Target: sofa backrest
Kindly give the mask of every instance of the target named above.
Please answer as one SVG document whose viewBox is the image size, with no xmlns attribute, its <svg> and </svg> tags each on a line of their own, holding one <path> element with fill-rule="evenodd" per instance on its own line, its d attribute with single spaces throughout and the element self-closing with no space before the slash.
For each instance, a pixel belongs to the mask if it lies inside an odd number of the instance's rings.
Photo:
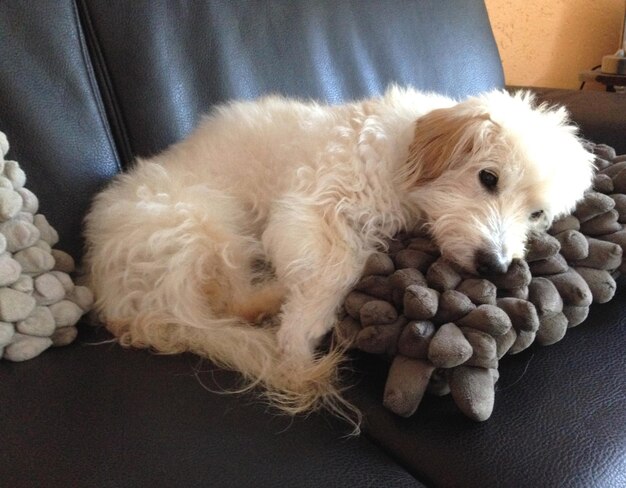
<svg viewBox="0 0 626 488">
<path fill-rule="evenodd" d="M 186 135 L 201 116 L 217 103 L 234 98 L 252 98 L 268 92 L 335 102 L 378 94 L 393 82 L 460 97 L 504 85 L 501 65 L 482 0 L 277 0 L 265 1 L 69 0 L 0 2 L 0 126 L 12 144 L 11 156 L 22 164 L 30 178 L 28 186 L 40 196 L 43 211 L 62 234 L 61 246 L 77 254 L 80 248 L 80 223 L 93 193 L 136 156 L 150 156 Z"/>
</svg>

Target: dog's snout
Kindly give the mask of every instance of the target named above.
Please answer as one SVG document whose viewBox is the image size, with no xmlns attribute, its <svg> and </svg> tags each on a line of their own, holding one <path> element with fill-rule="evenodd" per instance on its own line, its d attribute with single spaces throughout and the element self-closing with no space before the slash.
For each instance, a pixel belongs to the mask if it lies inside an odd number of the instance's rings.
<svg viewBox="0 0 626 488">
<path fill-rule="evenodd" d="M 480 250 L 476 252 L 475 259 L 475 267 L 477 272 L 481 275 L 505 274 L 508 269 L 509 262 L 498 253 L 492 251 Z"/>
</svg>

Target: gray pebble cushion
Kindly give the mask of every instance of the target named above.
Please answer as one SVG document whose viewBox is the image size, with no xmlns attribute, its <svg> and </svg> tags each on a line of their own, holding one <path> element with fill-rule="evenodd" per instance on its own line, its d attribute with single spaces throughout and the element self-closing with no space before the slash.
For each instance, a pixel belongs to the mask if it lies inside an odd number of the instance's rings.
<svg viewBox="0 0 626 488">
<path fill-rule="evenodd" d="M 368 353 L 384 355 L 392 360 L 382 400 L 384 405 L 396 414 L 407 417 L 415 412 L 426 392 L 438 395 L 450 394 L 461 411 L 477 421 L 486 420 L 491 415 L 494 404 L 494 385 L 498 378 L 498 362 L 506 354 L 517 354 L 533 344 L 549 345 L 563 339 L 568 329 L 584 322 L 592 303 L 606 303 L 615 295 L 617 275 L 626 271 L 623 255 L 626 244 L 626 156 L 617 156 L 614 150 L 606 145 L 588 143 L 588 149 L 596 154 L 596 173 L 593 185 L 573 213 L 556 221 L 547 232 L 533 236 L 528 242 L 526 259 L 514 261 L 505 275 L 486 277 L 466 276 L 442 259 L 436 246 L 427 235 L 419 231 L 399 236 L 389 243 L 388 252 L 374 254 L 367 263 L 362 278 L 345 300 L 346 317 L 336 330 L 341 339 Z"/>
<path fill-rule="evenodd" d="M 70 275 L 75 269 L 74 259 L 65 252 L 53 248 L 59 240 L 58 234 L 39 210 L 38 197 L 25 187 L 26 175 L 17 162 L 5 158 L 10 148 L 5 134 L 0 132 L 0 358 L 12 361 L 23 361 L 33 358 L 52 346 L 68 345 L 77 337 L 76 325 L 82 315 L 89 311 L 93 302 L 93 295 L 87 287 L 75 285 Z"/>
</svg>

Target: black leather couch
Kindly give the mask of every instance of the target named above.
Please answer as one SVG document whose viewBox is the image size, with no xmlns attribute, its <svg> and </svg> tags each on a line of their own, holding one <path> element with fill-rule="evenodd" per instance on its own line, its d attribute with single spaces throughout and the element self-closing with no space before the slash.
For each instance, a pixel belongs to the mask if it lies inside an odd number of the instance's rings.
<svg viewBox="0 0 626 488">
<path fill-rule="evenodd" d="M 91 345 L 110 336 L 84 325 L 77 342 L 24 363 L 0 362 L 0 487 L 162 486 L 205 487 L 439 486 L 484 487 L 626 486 L 625 285 L 623 280 L 613 302 L 594 307 L 589 320 L 553 347 L 535 348 L 502 361 L 494 414 L 488 422 L 475 423 L 463 417 L 448 398 L 427 398 L 413 419 L 399 419 L 380 405 L 386 366 L 372 357 L 355 357 L 350 397 L 365 412 L 364 436 L 347 439 L 348 427 L 322 414 L 293 419 L 277 416 L 252 396 L 222 395 L 213 391 L 236 385 L 237 377 L 190 355 L 160 356 L 145 351 L 125 350 L 114 344 Z M 502 69 L 483 3 L 475 0 L 232 1 L 98 0 L 25 0 L 0 2 L 0 128 L 11 140 L 11 157 L 21 163 L 45 213 L 61 235 L 60 248 L 81 255 L 81 221 L 92 195 L 137 155 L 151 155 L 187 134 L 200 116 L 218 102 L 231 98 L 250 98 L 269 91 L 336 102 L 380 92 L 391 81 L 460 96 L 503 86 Z M 543 90 L 542 98 L 567 102 L 586 136 L 626 152 L 626 97 L 614 94 Z"/>
</svg>

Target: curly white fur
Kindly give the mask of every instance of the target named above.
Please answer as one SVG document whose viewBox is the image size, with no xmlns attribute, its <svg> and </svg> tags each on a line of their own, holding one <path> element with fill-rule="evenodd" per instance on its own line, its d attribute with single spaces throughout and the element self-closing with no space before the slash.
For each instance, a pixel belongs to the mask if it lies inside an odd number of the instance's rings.
<svg viewBox="0 0 626 488">
<path fill-rule="evenodd" d="M 87 268 L 101 318 L 124 345 L 149 346 L 166 354 L 190 350 L 241 373 L 253 384 L 263 385 L 274 401 L 291 413 L 323 406 L 346 409 L 336 388 L 336 369 L 342 350 L 316 357 L 315 348 L 332 327 L 343 299 L 359 277 L 367 257 L 393 235 L 422 221 L 429 227 L 445 255 L 470 271 L 475 270 L 476 252 L 487 250 L 506 262 L 523 255 L 527 233 L 572 208 L 591 182 L 593 157 L 583 149 L 563 109 L 534 108 L 531 95 L 494 92 L 460 102 L 436 95 L 393 87 L 383 97 L 337 106 L 329 106 L 271 97 L 252 102 L 237 102 L 217 108 L 190 137 L 150 160 L 139 160 L 131 171 L 116 178 L 108 188 L 97 196 L 86 220 Z M 487 190 L 477 176 L 485 168 L 498 176 L 498 189 Z M 543 219 L 531 220 L 531 213 L 543 210 Z M 263 319 L 278 316 L 272 327 Z"/>
</svg>

